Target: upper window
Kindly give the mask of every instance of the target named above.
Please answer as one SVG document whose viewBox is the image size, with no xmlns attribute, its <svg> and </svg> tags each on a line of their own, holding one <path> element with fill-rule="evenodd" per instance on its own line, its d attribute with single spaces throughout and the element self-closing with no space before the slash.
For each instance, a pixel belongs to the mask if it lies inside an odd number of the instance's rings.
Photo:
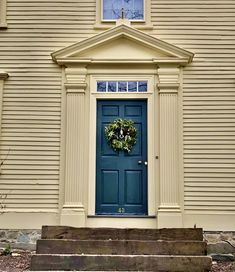
<svg viewBox="0 0 235 272">
<path fill-rule="evenodd" d="M 122 18 L 124 18 L 135 21 L 143 21 L 144 19 L 144 5 L 143 0 L 103 0 L 103 20 L 107 20 L 109 21 L 116 20 Z"/>
<path fill-rule="evenodd" d="M 153 29 L 153 25 L 151 23 L 151 0 L 96 0 L 96 22 L 93 28 L 100 29 L 108 29 L 114 26 L 118 19 L 126 19 L 131 22 L 131 26 L 140 29 Z"/>
</svg>

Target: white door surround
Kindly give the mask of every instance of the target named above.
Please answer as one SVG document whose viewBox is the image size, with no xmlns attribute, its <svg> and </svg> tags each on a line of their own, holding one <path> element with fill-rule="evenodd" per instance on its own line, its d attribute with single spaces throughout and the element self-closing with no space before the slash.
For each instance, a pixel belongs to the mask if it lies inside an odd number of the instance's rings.
<svg viewBox="0 0 235 272">
<path fill-rule="evenodd" d="M 126 25 L 120 25 L 88 39 L 53 53 L 51 58 L 59 64 L 65 66 L 63 86 L 66 92 L 66 103 L 65 107 L 66 121 L 64 142 L 65 146 L 64 166 L 65 170 L 61 180 L 65 190 L 61 190 L 61 224 L 76 226 L 110 226 L 131 227 L 135 226 L 142 227 L 183 227 L 182 217 L 183 213 L 183 179 L 179 176 L 182 168 L 180 148 L 180 124 L 181 100 L 178 95 L 182 88 L 181 82 L 183 66 L 192 61 L 193 54 L 189 52 L 164 42 Z M 94 198 L 95 148 L 94 139 L 96 123 L 96 102 L 97 98 L 133 99 L 144 98 L 148 100 L 149 114 L 148 118 L 149 126 L 148 130 L 149 138 L 149 173 L 150 177 L 149 190 L 149 215 L 154 217 L 143 219 L 125 218 L 116 220 L 112 218 L 93 218 L 87 216 L 94 215 Z M 97 77 L 103 80 L 123 78 L 132 80 L 145 78 L 149 81 L 150 91 L 145 94 L 97 93 L 95 88 Z"/>
</svg>

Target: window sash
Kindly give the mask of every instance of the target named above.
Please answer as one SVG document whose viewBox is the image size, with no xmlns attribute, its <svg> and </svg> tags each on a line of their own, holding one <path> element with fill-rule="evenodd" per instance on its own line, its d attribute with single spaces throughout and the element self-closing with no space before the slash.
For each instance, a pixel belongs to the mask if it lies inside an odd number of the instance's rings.
<svg viewBox="0 0 235 272">
<path fill-rule="evenodd" d="M 124 10 L 124 18 L 128 19 L 131 21 L 137 21 L 137 22 L 141 21 L 141 22 L 145 20 L 145 11 L 144 0 L 102 0 L 102 6 L 101 10 L 102 14 L 102 21 L 116 21 L 116 20 L 121 18 L 122 16 L 122 7 Z"/>
</svg>

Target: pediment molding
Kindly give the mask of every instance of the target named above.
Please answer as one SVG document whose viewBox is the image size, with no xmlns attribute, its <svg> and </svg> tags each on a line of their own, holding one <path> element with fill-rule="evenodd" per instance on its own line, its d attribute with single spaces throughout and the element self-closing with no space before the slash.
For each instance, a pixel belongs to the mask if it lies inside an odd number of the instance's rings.
<svg viewBox="0 0 235 272">
<path fill-rule="evenodd" d="M 52 59 L 60 65 L 79 64 L 104 63 L 149 63 L 160 64 L 171 63 L 185 65 L 191 62 L 193 58 L 193 53 L 171 44 L 151 36 L 141 31 L 137 30 L 132 27 L 122 24 L 92 37 L 74 44 L 52 53 Z M 105 53 L 108 48 L 115 48 L 115 45 L 118 40 L 121 45 L 122 41 L 126 41 L 126 48 L 130 50 L 132 48 L 136 50 L 137 54 L 139 49 L 140 54 L 128 57 L 124 55 L 125 50 L 119 50 L 110 53 L 106 58 Z M 145 51 L 148 53 L 142 54 L 140 53 Z"/>
</svg>

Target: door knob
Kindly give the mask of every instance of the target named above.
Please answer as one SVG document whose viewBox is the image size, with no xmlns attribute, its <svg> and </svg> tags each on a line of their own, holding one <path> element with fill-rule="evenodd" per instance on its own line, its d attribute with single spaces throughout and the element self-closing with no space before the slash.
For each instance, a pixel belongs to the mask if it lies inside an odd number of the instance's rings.
<svg viewBox="0 0 235 272">
<path fill-rule="evenodd" d="M 148 165 L 148 162 L 146 161 L 143 163 L 146 165 Z"/>
<path fill-rule="evenodd" d="M 139 165 L 143 163 L 142 162 L 140 159 L 138 162 Z"/>
</svg>

